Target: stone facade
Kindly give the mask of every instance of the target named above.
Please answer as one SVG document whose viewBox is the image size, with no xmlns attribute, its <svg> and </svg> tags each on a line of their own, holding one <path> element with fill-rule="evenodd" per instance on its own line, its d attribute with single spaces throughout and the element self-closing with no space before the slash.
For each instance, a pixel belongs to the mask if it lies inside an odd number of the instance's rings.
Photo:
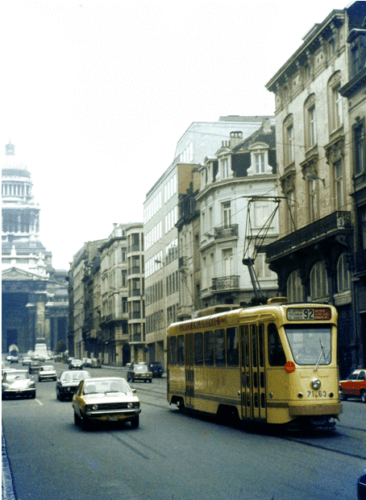
<svg viewBox="0 0 366 500">
<path fill-rule="evenodd" d="M 345 99 L 340 95 L 340 89 L 349 79 L 347 38 L 351 29 L 360 25 L 366 14 L 366 2 L 354 2 L 349 9 L 333 10 L 322 23 L 314 26 L 305 37 L 302 45 L 274 76 L 267 85 L 267 89 L 275 94 L 276 112 L 276 134 L 278 170 L 282 191 L 287 200 L 280 208 L 280 235 L 278 241 L 268 246 L 266 253 L 270 268 L 278 274 L 280 294 L 288 297 L 290 301 L 311 301 L 332 303 L 338 307 L 339 363 L 342 377 L 346 376 L 352 367 L 360 362 L 355 360 L 355 346 L 350 262 L 353 254 L 354 228 L 354 202 L 349 193 L 353 191 L 353 172 L 351 168 L 351 150 L 348 146 L 348 136 L 351 127 Z"/>
<path fill-rule="evenodd" d="M 2 173 L 2 351 L 6 352 L 10 344 L 16 344 L 21 352 L 33 351 L 37 339 L 43 339 L 49 350 L 53 350 L 59 340 L 67 341 L 68 305 L 66 271 L 57 271 L 52 266 L 52 255 L 41 242 L 39 221 L 40 209 L 33 196 L 31 175 L 25 163 L 16 158 L 14 145 L 10 143 L 6 145 Z"/>
</svg>

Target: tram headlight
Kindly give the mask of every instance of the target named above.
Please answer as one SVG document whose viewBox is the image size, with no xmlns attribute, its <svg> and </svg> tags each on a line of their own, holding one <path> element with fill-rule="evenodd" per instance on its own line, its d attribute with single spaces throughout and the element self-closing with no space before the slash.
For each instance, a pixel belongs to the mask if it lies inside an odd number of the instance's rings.
<svg viewBox="0 0 366 500">
<path fill-rule="evenodd" d="M 316 390 L 320 389 L 321 385 L 321 383 L 319 379 L 314 379 L 311 384 L 313 389 Z"/>
</svg>

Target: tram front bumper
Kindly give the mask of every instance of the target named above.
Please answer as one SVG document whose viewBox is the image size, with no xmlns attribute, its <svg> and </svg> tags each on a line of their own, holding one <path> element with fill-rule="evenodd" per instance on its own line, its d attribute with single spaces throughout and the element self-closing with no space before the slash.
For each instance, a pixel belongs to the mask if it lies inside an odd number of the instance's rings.
<svg viewBox="0 0 366 500">
<path fill-rule="evenodd" d="M 341 403 L 337 404 L 326 404 L 306 406 L 289 406 L 289 414 L 294 417 L 299 416 L 305 416 L 312 415 L 310 416 L 318 415 L 322 415 L 337 416 L 343 412 L 343 407 Z"/>
</svg>

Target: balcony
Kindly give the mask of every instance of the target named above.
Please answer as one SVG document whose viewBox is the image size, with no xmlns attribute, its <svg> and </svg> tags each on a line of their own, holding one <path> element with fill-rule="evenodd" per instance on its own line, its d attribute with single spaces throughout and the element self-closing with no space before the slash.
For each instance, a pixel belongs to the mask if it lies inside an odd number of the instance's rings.
<svg viewBox="0 0 366 500">
<path fill-rule="evenodd" d="M 267 260 L 271 261 L 300 249 L 300 248 L 315 244 L 317 242 L 333 236 L 350 234 L 353 229 L 351 221 L 351 213 L 344 211 L 337 211 L 300 229 L 274 242 L 266 247 L 266 252 Z"/>
<path fill-rule="evenodd" d="M 187 261 L 188 261 L 187 257 L 179 257 L 179 269 L 184 268 L 188 267 L 187 266 Z"/>
<path fill-rule="evenodd" d="M 109 314 L 111 315 L 101 317 L 100 325 L 106 325 L 115 321 L 127 321 L 128 319 L 128 313 L 118 312 L 115 314 Z"/>
<path fill-rule="evenodd" d="M 141 270 L 140 266 L 135 266 L 131 268 L 130 268 L 128 272 L 129 275 L 134 274 L 140 274 Z"/>
<path fill-rule="evenodd" d="M 133 289 L 132 291 L 131 289 L 131 292 L 130 296 L 133 297 L 140 297 L 142 295 L 141 290 L 142 289 Z"/>
<path fill-rule="evenodd" d="M 239 276 L 231 275 L 233 276 L 226 276 L 218 278 L 213 278 L 212 281 L 212 290 L 215 291 L 229 290 L 238 289 L 239 287 Z"/>
<path fill-rule="evenodd" d="M 229 225 L 217 227 L 214 228 L 214 238 L 217 239 L 224 239 L 238 237 L 238 224 L 231 224 L 233 225 Z"/>
<path fill-rule="evenodd" d="M 144 341 L 142 337 L 142 334 L 133 334 L 135 335 L 130 335 L 130 343 L 144 343 Z"/>
</svg>

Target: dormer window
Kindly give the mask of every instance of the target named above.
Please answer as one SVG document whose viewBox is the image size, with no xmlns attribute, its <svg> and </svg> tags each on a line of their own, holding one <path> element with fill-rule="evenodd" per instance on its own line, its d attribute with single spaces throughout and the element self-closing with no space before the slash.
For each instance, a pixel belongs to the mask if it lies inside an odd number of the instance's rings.
<svg viewBox="0 0 366 500">
<path fill-rule="evenodd" d="M 226 158 L 222 160 L 222 179 L 226 179 L 229 178 L 229 165 L 228 158 Z"/>
<path fill-rule="evenodd" d="M 255 161 L 255 173 L 258 174 L 264 174 L 265 172 L 265 157 L 264 153 L 258 153 L 254 155 Z"/>
<path fill-rule="evenodd" d="M 247 176 L 258 175 L 272 174 L 273 169 L 268 163 L 268 152 L 269 148 L 267 143 L 258 142 L 250 146 L 249 148 L 251 155 L 251 165 L 247 172 Z"/>
</svg>

